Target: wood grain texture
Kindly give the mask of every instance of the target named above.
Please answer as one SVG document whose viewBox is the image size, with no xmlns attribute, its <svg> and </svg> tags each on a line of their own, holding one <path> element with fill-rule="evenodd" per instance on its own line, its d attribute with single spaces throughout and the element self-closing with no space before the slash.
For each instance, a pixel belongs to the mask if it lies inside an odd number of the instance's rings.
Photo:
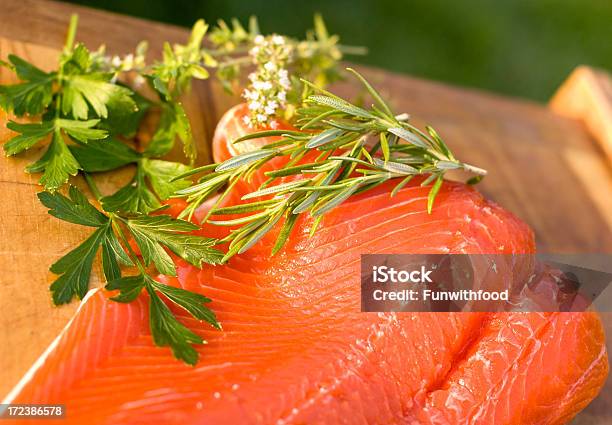
<svg viewBox="0 0 612 425">
<path fill-rule="evenodd" d="M 490 174 L 479 187 L 485 194 L 529 223 L 535 230 L 540 249 L 549 252 L 612 252 L 612 171 L 602 151 L 585 125 L 579 120 L 561 115 L 543 105 L 435 83 L 363 67 L 359 67 L 397 111 L 410 113 L 418 124 L 432 124 L 461 159 L 488 168 Z M 38 176 L 23 173 L 24 165 L 41 154 L 37 150 L 15 158 L 0 157 L 0 188 L 4 209 L 0 218 L 0 300 L 4 303 L 0 315 L 0 396 L 5 394 L 58 333 L 76 308 L 76 303 L 56 309 L 51 304 L 48 289 L 52 276 L 47 270 L 50 264 L 73 247 L 86 234 L 78 227 L 51 218 L 36 199 Z M 170 26 L 53 2 L 25 0 L 3 0 L 0 33 L 0 60 L 10 53 L 18 54 L 46 69 L 52 68 L 62 44 L 70 13 L 79 12 L 80 24 L 77 38 L 93 48 L 104 42 L 111 53 L 124 53 L 133 49 L 141 39 L 149 39 L 152 56 L 158 55 L 163 41 L 183 41 L 187 35 L 186 30 Z M 192 94 L 184 100 L 193 125 L 201 163 L 209 160 L 209 143 L 216 121 L 237 99 L 224 94 L 218 84 L 206 81 L 194 85 Z M 118 176 L 103 175 L 99 179 L 104 190 L 116 187 L 128 178 L 130 171 Z M 334 88 L 342 95 L 355 95 L 359 91 L 353 83 L 343 83 Z M 6 141 L 10 134 L 4 127 L 6 117 L 0 115 L 0 142 Z M 8 83 L 12 77 L 5 71 L 0 72 L 0 83 Z M 172 156 L 178 158 L 181 154 L 173 151 Z M 92 284 L 100 284 L 99 276 Z"/>
</svg>

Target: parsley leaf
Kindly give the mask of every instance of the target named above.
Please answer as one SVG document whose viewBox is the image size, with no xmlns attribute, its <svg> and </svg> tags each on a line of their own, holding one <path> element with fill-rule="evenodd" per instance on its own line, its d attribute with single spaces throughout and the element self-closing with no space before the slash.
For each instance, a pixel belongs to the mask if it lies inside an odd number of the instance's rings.
<svg viewBox="0 0 612 425">
<path fill-rule="evenodd" d="M 61 75 L 60 81 L 61 87 L 61 110 L 64 115 L 70 115 L 77 120 L 87 120 L 90 114 L 90 107 L 97 118 L 107 118 L 110 110 L 114 110 L 117 116 L 138 112 L 138 106 L 132 98 L 132 91 L 126 87 L 110 82 L 114 74 L 101 72 L 96 69 L 92 55 L 83 44 L 79 42 L 69 54 L 63 56 L 60 63 Z"/>
<path fill-rule="evenodd" d="M 128 276 L 122 277 L 109 281 L 105 287 L 108 290 L 119 290 L 120 294 L 111 298 L 114 301 L 125 303 L 129 303 L 135 300 L 141 292 L 145 284 L 145 275 L 141 274 L 133 276 Z"/>
<path fill-rule="evenodd" d="M 29 149 L 48 135 L 52 133 L 51 141 L 46 151 L 40 159 L 26 168 L 29 173 L 44 172 L 39 182 L 48 190 L 54 191 L 66 182 L 70 176 L 76 175 L 81 166 L 67 145 L 62 135 L 62 131 L 82 143 L 98 140 L 107 137 L 107 131 L 94 128 L 100 120 L 95 119 L 84 121 L 78 121 L 58 118 L 50 121 L 44 121 L 40 123 L 22 124 L 10 121 L 6 126 L 12 130 L 21 133 L 8 141 L 4 146 L 7 155 L 14 155 Z"/>
<path fill-rule="evenodd" d="M 109 230 L 106 232 L 104 241 L 102 243 L 102 263 L 104 275 L 107 281 L 110 281 L 121 277 L 121 271 L 119 263 L 120 262 L 126 265 L 133 265 L 133 263 L 122 248 L 116 236 L 112 230 L 112 225 L 109 225 Z"/>
<path fill-rule="evenodd" d="M 40 192 L 38 197 L 42 204 L 49 209 L 49 214 L 61 220 L 76 224 L 93 227 L 98 227 L 106 225 L 108 221 L 108 217 L 95 208 L 79 190 L 74 186 L 69 187 L 69 198 L 58 193 Z"/>
<path fill-rule="evenodd" d="M 173 180 L 174 177 L 185 173 L 191 169 L 191 168 L 181 163 L 152 159 L 142 159 L 142 167 L 150 182 L 152 187 L 161 200 L 166 200 L 178 190 L 183 189 L 191 185 L 190 181 L 186 179 Z"/>
<path fill-rule="evenodd" d="M 140 165 L 137 169 L 136 175 L 132 181 L 122 188 L 113 194 L 102 198 L 101 201 L 103 209 L 108 212 L 148 213 L 159 208 L 161 204 L 153 192 L 148 189 L 144 180 L 144 174 Z"/>
<path fill-rule="evenodd" d="M 96 253 L 109 227 L 103 227 L 98 229 L 87 238 L 83 243 L 60 259 L 51 266 L 50 271 L 60 276 L 52 283 L 50 288 L 52 292 L 53 301 L 57 305 L 64 304 L 70 302 L 75 294 L 80 300 L 84 297 L 88 289 L 92 266 Z"/>
<path fill-rule="evenodd" d="M 103 207 L 106 211 L 113 212 L 148 213 L 161 207 L 159 199 L 163 200 L 167 199 L 177 190 L 188 187 L 191 183 L 185 179 L 174 180 L 175 176 L 187 172 L 191 168 L 181 163 L 145 158 L 140 158 L 137 162 L 136 174 L 131 182 L 112 195 L 102 198 Z M 151 191 L 147 185 L 147 180 L 155 192 Z M 126 154 L 125 159 L 130 158 Z M 104 155 L 109 155 L 107 151 Z"/>
<path fill-rule="evenodd" d="M 201 344 L 204 342 L 202 338 L 190 330 L 176 319 L 168 307 L 157 295 L 152 287 L 149 284 L 146 288 L 150 296 L 149 320 L 153 339 L 155 344 L 161 346 L 170 346 L 175 357 L 191 365 L 196 365 L 198 358 L 198 354 L 191 344 Z"/>
<path fill-rule="evenodd" d="M 189 329 L 179 321 L 161 298 L 159 294 L 163 295 L 167 300 L 180 307 L 197 319 L 205 321 L 217 329 L 222 329 L 214 313 L 203 304 L 211 302 L 209 298 L 194 292 L 160 283 L 149 276 L 142 273 L 137 275 L 122 277 L 109 282 L 105 288 L 109 290 L 120 290 L 119 294 L 111 298 L 114 301 L 126 303 L 134 301 L 145 288 L 149 296 L 150 322 L 151 333 L 155 344 L 161 346 L 169 346 L 172 350 L 175 357 L 191 365 L 196 365 L 198 358 L 198 354 L 191 344 L 201 344 L 206 343 L 203 339 Z"/>
<path fill-rule="evenodd" d="M 7 128 L 20 134 L 14 137 L 4 144 L 4 149 L 7 155 L 12 156 L 30 148 L 40 141 L 53 131 L 54 127 L 53 122 L 45 121 L 39 123 L 23 124 L 12 121 L 7 122 Z"/>
<path fill-rule="evenodd" d="M 70 186 L 69 198 L 59 193 L 40 192 L 37 197 L 49 210 L 50 214 L 66 222 L 97 228 L 94 232 L 82 243 L 52 265 L 50 270 L 59 276 L 51 285 L 52 296 L 55 304 L 64 304 L 70 302 L 75 295 L 82 300 L 88 289 L 94 259 L 99 248 L 102 247 L 102 255 L 103 271 L 107 280 L 114 280 L 120 278 L 121 274 L 119 262 L 129 265 L 133 265 L 113 231 L 112 220 L 94 207 L 76 187 Z"/>
<path fill-rule="evenodd" d="M 7 122 L 7 127 L 13 131 L 21 133 L 8 141 L 4 146 L 7 155 L 14 155 L 30 148 L 49 134 L 55 129 L 62 129 L 68 134 L 81 142 L 86 143 L 91 140 L 104 139 L 107 135 L 106 131 L 93 128 L 98 124 L 99 120 L 95 119 L 86 121 L 78 121 L 63 119 L 54 119 L 56 120 L 44 121 L 37 123 L 19 123 L 12 121 Z"/>
<path fill-rule="evenodd" d="M 93 128 L 101 121 L 98 119 L 93 119 L 85 121 L 79 121 L 59 118 L 55 120 L 56 129 L 57 128 L 64 130 L 64 132 L 80 142 L 86 143 L 92 140 L 98 140 L 106 138 L 108 134 L 105 130 Z"/>
<path fill-rule="evenodd" d="M 76 119 L 85 120 L 89 117 L 89 109 L 88 104 L 92 107 L 97 117 L 104 118 L 108 117 L 108 103 L 122 104 L 120 109 L 126 109 L 132 112 L 137 111 L 137 106 L 130 96 L 131 90 L 121 86 L 108 82 L 110 75 L 97 73 L 92 74 L 76 75 L 67 77 L 63 88 L 62 105 L 62 112 L 67 115 L 70 114 Z"/>
<path fill-rule="evenodd" d="M 197 153 L 192 134 L 190 123 L 182 104 L 179 102 L 174 103 L 162 103 L 162 110 L 159 125 L 148 146 L 145 152 L 148 156 L 158 157 L 164 155 L 170 151 L 174 145 L 175 139 L 178 137 L 183 144 L 183 149 L 186 156 L 193 161 Z"/>
<path fill-rule="evenodd" d="M 217 329 L 222 329 L 216 318 L 216 315 L 208 308 L 204 304 L 212 302 L 210 299 L 198 293 L 192 292 L 181 288 L 163 284 L 156 281 L 151 281 L 152 286 L 158 291 L 175 304 L 181 307 L 198 320 L 202 320 L 207 322 Z"/>
<path fill-rule="evenodd" d="M 188 262 L 198 267 L 204 262 L 212 264 L 219 264 L 224 255 L 213 247 L 217 240 L 184 233 L 200 229 L 197 225 L 183 220 L 175 219 L 168 215 L 158 215 L 156 216 L 142 216 L 129 219 L 127 225 L 135 240 L 141 252 L 145 264 L 149 265 L 152 261 L 160 273 L 172 276 L 176 276 L 176 270 L 173 261 L 164 248 L 169 249 Z"/>
<path fill-rule="evenodd" d="M 68 147 L 85 172 L 97 172 L 113 170 L 128 164 L 138 162 L 142 155 L 117 139 L 111 137 L 103 140 L 89 140 L 87 144 L 73 145 Z"/>
<path fill-rule="evenodd" d="M 140 126 L 143 118 L 151 106 L 151 102 L 147 99 L 136 92 L 131 92 L 131 96 L 127 98 L 123 96 L 115 96 L 110 99 L 107 105 L 108 109 L 108 116 L 101 121 L 100 128 L 107 130 L 110 134 L 121 135 L 128 137 L 133 137 Z"/>
<path fill-rule="evenodd" d="M 18 57 L 14 55 L 9 55 L 9 59 L 16 74 L 24 82 L 17 84 L 0 86 L 0 104 L 4 110 L 12 110 L 16 116 L 22 116 L 26 114 L 37 115 L 43 112 L 50 105 L 52 98 L 52 84 L 56 77 L 56 73 L 47 73 Z"/>
<path fill-rule="evenodd" d="M 26 168 L 29 173 L 45 171 L 39 182 L 44 186 L 46 190 L 54 191 L 68 181 L 69 176 L 75 176 L 81 167 L 68 148 L 58 130 L 53 133 L 51 142 L 45 154 L 37 161 Z"/>
</svg>

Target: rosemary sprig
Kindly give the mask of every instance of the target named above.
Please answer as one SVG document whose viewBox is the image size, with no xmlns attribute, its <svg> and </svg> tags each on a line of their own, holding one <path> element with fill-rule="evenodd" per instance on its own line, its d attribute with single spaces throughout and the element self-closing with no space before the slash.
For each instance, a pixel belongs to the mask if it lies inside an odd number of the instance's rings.
<svg viewBox="0 0 612 425">
<path fill-rule="evenodd" d="M 285 168 L 265 173 L 269 178 L 255 191 L 243 196 L 242 200 L 256 200 L 234 206 L 211 209 L 205 220 L 217 225 L 234 227 L 222 243 L 230 242 L 224 261 L 249 249 L 280 221 L 284 222 L 273 253 L 280 250 L 290 234 L 299 214 L 309 213 L 314 219 L 310 233 L 315 231 L 323 215 L 355 194 L 369 190 L 392 179 L 400 180 L 391 194 L 392 196 L 415 176 L 423 175 L 422 187 L 434 182 L 429 192 L 427 208 L 430 213 L 446 172 L 453 169 L 462 169 L 480 176 L 485 176 L 486 170 L 458 161 L 446 144 L 430 126 L 425 132 L 411 124 L 405 114 L 395 115 L 379 94 L 360 74 L 349 68 L 369 92 L 375 102 L 368 110 L 357 106 L 305 80 L 302 81 L 310 90 L 306 95 L 302 106 L 297 112 L 295 123 L 297 131 L 270 130 L 251 133 L 238 139 L 234 143 L 271 136 L 281 136 L 280 140 L 214 165 L 208 165 L 179 176 L 180 178 L 200 172 L 205 173 L 194 185 L 176 192 L 176 196 L 185 197 L 190 205 L 183 212 L 183 217 L 190 217 L 201 204 L 227 185 L 222 197 L 227 195 L 238 180 L 247 179 L 257 170 L 274 158 L 284 157 L 288 160 Z M 210 220 L 210 215 L 243 214 L 238 218 L 223 220 Z M 303 158 L 312 150 L 319 153 L 313 162 L 302 162 Z M 293 178 L 290 182 L 281 181 L 287 177 Z"/>
</svg>

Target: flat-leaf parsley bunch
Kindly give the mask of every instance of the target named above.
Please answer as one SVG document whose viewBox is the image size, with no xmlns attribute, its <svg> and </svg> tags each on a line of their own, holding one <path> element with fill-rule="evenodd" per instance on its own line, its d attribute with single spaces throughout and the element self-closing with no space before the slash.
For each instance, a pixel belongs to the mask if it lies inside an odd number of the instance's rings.
<svg viewBox="0 0 612 425">
<path fill-rule="evenodd" d="M 167 305 L 173 303 L 195 318 L 220 328 L 214 313 L 204 305 L 211 300 L 202 295 L 162 283 L 154 277 L 158 273 L 175 277 L 176 271 L 170 252 L 199 268 L 203 264 L 219 264 L 225 255 L 214 247 L 218 241 L 193 234 L 199 227 L 193 223 L 164 214 L 163 202 L 177 191 L 189 187 L 192 182 L 179 176 L 189 172 L 197 154 L 189 120 L 180 101 L 194 79 L 207 79 L 212 70 L 228 90 L 236 86 L 242 69 L 260 73 L 270 67 L 253 59 L 253 50 L 263 38 L 253 18 L 247 30 L 234 20 L 231 27 L 222 21 L 210 31 L 203 21 L 197 21 L 186 44 L 164 45 L 162 59 L 151 63 L 146 60 L 146 43 L 140 43 L 135 52 L 122 57 L 107 57 L 103 48 L 93 52 L 75 40 L 78 17 L 72 16 L 65 44 L 54 71 L 46 72 L 13 54 L 0 64 L 13 70 L 20 83 L 0 86 L 0 107 L 18 118 L 29 118 L 21 121 L 10 120 L 6 126 L 17 134 L 4 144 L 6 155 L 14 156 L 44 143 L 45 149 L 41 157 L 26 168 L 28 173 L 41 173 L 40 183 L 45 190 L 37 195 L 52 215 L 67 222 L 91 228 L 89 237 L 51 266 L 51 271 L 59 277 L 50 285 L 54 304 L 69 303 L 74 297 L 83 298 L 88 290 L 94 258 L 100 252 L 107 289 L 120 291 L 112 300 L 131 303 L 144 291 L 148 294 L 151 331 L 155 344 L 170 347 L 176 357 L 190 364 L 196 364 L 198 355 L 192 344 L 204 344 L 202 338 L 183 325 Z M 277 35 L 269 36 L 291 47 L 291 64 L 297 77 L 314 76 L 321 80 L 330 76 L 342 53 L 335 37 L 323 36 L 321 19 L 317 17 L 318 36 L 309 35 L 306 40 L 300 41 Z M 134 174 L 129 184 L 104 197 L 98 190 L 92 177 L 95 173 L 119 170 L 127 166 L 135 168 Z M 146 115 L 156 109 L 160 116 L 149 143 L 137 149 L 137 133 Z M 82 173 L 97 199 L 92 203 L 74 186 L 69 186 L 66 195 L 60 191 L 71 177 Z M 164 156 L 172 149 L 177 139 L 181 141 L 188 164 L 163 160 Z M 154 97 L 145 97 L 138 89 L 146 84 Z M 268 117 L 278 116 L 282 111 L 278 106 Z M 299 89 L 288 84 L 286 90 Z"/>
</svg>

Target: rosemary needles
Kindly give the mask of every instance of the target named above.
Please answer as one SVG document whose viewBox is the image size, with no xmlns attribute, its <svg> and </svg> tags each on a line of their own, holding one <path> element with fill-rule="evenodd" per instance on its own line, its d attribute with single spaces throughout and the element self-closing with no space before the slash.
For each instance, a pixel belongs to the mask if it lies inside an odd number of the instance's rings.
<svg viewBox="0 0 612 425">
<path fill-rule="evenodd" d="M 265 173 L 268 178 L 257 190 L 242 197 L 245 202 L 235 206 L 213 208 L 205 219 L 212 224 L 233 227 L 228 236 L 220 242 L 229 242 L 229 248 L 223 260 L 248 250 L 282 219 L 283 224 L 272 253 L 278 252 L 286 242 L 300 214 L 309 213 L 314 219 L 310 233 L 314 233 L 323 215 L 355 194 L 369 190 L 390 180 L 398 180 L 390 194 L 394 195 L 415 176 L 423 175 L 422 187 L 433 183 L 429 192 L 427 208 L 430 213 L 447 170 L 462 169 L 482 178 L 486 174 L 486 170 L 458 161 L 433 128 L 428 127 L 423 131 L 411 124 L 407 115 L 395 115 L 379 94 L 359 73 L 349 68 L 371 95 L 375 103 L 367 110 L 303 80 L 308 89 L 293 122 L 297 130 L 270 130 L 254 132 L 233 141 L 239 143 L 248 140 L 280 135 L 279 140 L 252 151 L 233 157 L 220 164 L 212 164 L 188 172 L 205 174 L 194 185 L 176 192 L 175 196 L 186 198 L 190 206 L 182 213 L 190 218 L 200 205 L 224 187 L 221 197 L 226 197 L 238 180 L 250 178 L 253 173 L 274 158 L 286 157 L 283 168 Z M 238 218 L 215 220 L 216 215 L 239 214 Z"/>
</svg>

